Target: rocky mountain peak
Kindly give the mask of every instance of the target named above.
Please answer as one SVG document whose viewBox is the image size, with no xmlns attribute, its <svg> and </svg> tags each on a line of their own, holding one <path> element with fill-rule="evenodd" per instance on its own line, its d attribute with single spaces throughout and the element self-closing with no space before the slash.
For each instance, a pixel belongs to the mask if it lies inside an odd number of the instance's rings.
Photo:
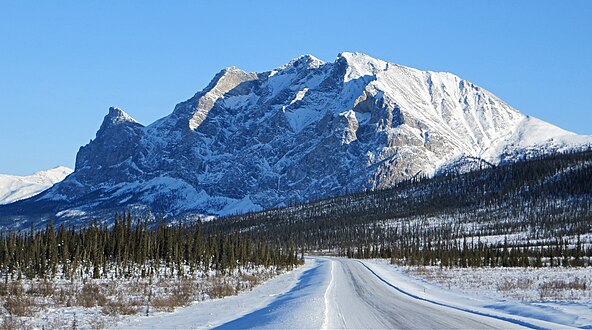
<svg viewBox="0 0 592 330">
<path fill-rule="evenodd" d="M 111 106 L 109 109 L 108 113 L 104 118 L 103 125 L 107 126 L 111 126 L 120 124 L 125 123 L 131 123 L 140 124 L 123 110 L 117 107 Z"/>
<path fill-rule="evenodd" d="M 314 56 L 309 54 L 305 54 L 298 57 L 292 60 L 287 64 L 277 69 L 280 70 L 292 67 L 299 69 L 315 69 L 326 63 L 319 59 Z"/>
<path fill-rule="evenodd" d="M 205 88 L 186 101 L 179 103 L 171 114 L 144 128 L 120 109 L 111 108 L 95 139 L 79 150 L 74 173 L 46 192 L 27 201 L 29 210 L 50 201 L 57 212 L 113 213 L 125 208 L 167 215 L 190 213 L 223 215 L 278 206 L 367 189 L 387 188 L 402 180 L 418 175 L 433 175 L 460 164 L 467 169 L 471 159 L 481 159 L 494 164 L 534 154 L 568 150 L 590 144 L 592 137 L 580 136 L 561 130 L 550 124 L 528 118 L 486 90 L 451 74 L 418 70 L 383 61 L 364 54 L 344 52 L 338 55 L 334 63 L 326 63 L 310 55 L 301 56 L 274 70 L 258 73 L 230 67 L 219 72 Z"/>
</svg>

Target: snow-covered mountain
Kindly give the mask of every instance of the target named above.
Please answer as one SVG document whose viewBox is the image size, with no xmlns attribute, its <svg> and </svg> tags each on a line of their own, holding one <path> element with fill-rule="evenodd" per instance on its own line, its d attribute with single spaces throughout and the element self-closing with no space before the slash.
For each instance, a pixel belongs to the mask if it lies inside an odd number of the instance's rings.
<svg viewBox="0 0 592 330">
<path fill-rule="evenodd" d="M 230 67 L 219 72 L 207 87 L 188 100 L 177 105 L 171 114 L 147 126 L 143 126 L 120 109 L 111 107 L 95 138 L 78 152 L 75 172 L 62 182 L 36 197 L 0 209 L 0 214 L 56 214 L 60 217 L 107 214 L 123 209 L 172 215 L 191 213 L 221 215 L 272 207 L 355 191 L 388 187 L 401 180 L 417 175 L 433 175 L 452 168 L 469 168 L 475 162 L 499 163 L 538 154 L 578 148 L 592 144 L 592 136 L 580 136 L 518 112 L 491 93 L 450 73 L 423 71 L 379 60 L 360 53 L 340 53 L 334 63 L 326 63 L 310 55 L 302 56 L 272 71 L 257 73 Z"/>
<path fill-rule="evenodd" d="M 28 176 L 19 176 L 0 174 L 0 204 L 7 204 L 34 196 L 51 187 L 56 183 L 61 181 L 67 176 L 73 172 L 73 170 L 67 167 L 59 166 L 52 169 L 44 171 L 40 171 Z"/>
</svg>

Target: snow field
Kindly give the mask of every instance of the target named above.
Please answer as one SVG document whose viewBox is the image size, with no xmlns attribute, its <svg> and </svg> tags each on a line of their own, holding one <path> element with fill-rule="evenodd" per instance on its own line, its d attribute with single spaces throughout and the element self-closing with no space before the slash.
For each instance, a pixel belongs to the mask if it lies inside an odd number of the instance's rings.
<svg viewBox="0 0 592 330">
<path fill-rule="evenodd" d="M 462 269 L 454 268 L 441 270 L 437 267 L 402 267 L 391 265 L 385 260 L 362 261 L 363 263 L 384 279 L 404 291 L 417 297 L 461 309 L 503 318 L 508 318 L 540 328 L 558 328 L 569 327 L 592 328 L 592 302 L 590 298 L 590 289 L 591 273 L 589 268 L 543 268 L 537 269 L 511 268 L 470 268 Z M 535 289 L 541 287 L 557 288 L 551 294 L 540 300 L 540 292 Z M 583 283 L 587 283 L 584 290 L 575 289 L 584 287 Z"/>
<path fill-rule="evenodd" d="M 307 277 L 312 278 L 310 272 L 315 270 L 319 264 L 314 259 L 307 259 L 305 265 L 287 273 L 274 277 L 250 291 L 245 291 L 235 296 L 226 297 L 222 299 L 208 300 L 195 303 L 188 307 L 179 309 L 172 313 L 160 313 L 147 317 L 138 316 L 121 320 L 116 328 L 127 329 L 158 329 L 162 328 L 175 329 L 206 329 L 224 325 L 220 328 L 242 328 L 258 326 L 264 328 L 266 322 L 279 318 L 288 313 L 295 313 L 301 316 L 301 323 L 296 324 L 284 323 L 286 328 L 293 327 L 297 328 L 310 323 L 318 324 L 318 329 L 323 321 L 324 306 L 323 301 L 318 298 L 318 289 L 324 287 L 305 282 Z M 309 298 L 316 295 L 305 304 L 298 305 L 294 302 L 302 302 L 302 300 L 289 293 L 299 291 L 304 287 L 305 292 L 312 293 L 299 296 Z M 234 324 L 230 321 L 242 318 L 241 324 Z M 287 306 L 291 307 L 288 311 Z"/>
<path fill-rule="evenodd" d="M 63 279 L 59 276 L 53 280 L 26 279 L 18 280 L 9 278 L 0 282 L 0 328 L 35 329 L 41 328 L 52 329 L 73 327 L 87 329 L 112 328 L 121 323 L 131 322 L 131 320 L 152 320 L 154 315 L 157 319 L 177 309 L 185 310 L 184 306 L 191 306 L 247 291 L 253 290 L 270 279 L 277 277 L 278 273 L 275 269 L 257 268 L 237 270 L 230 274 L 216 274 L 214 270 L 207 274 L 199 272 L 190 277 L 178 279 L 172 276 L 170 272 L 163 272 L 152 280 L 133 274 L 128 278 L 106 279 L 95 279 L 85 275 L 72 281 Z"/>
</svg>

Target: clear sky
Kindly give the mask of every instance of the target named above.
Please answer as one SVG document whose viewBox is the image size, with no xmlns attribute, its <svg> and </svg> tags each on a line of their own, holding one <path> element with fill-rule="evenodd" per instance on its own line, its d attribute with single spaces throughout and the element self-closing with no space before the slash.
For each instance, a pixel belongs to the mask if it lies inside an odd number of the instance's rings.
<svg viewBox="0 0 592 330">
<path fill-rule="evenodd" d="M 0 173 L 23 175 L 60 165 L 73 167 L 78 148 L 92 140 L 111 104 L 120 107 L 145 126 L 170 113 L 174 106 L 205 87 L 214 74 L 228 66 L 237 66 L 248 71 L 267 71 L 279 66 L 302 54 L 310 54 L 329 62 L 341 51 L 357 51 L 391 62 L 426 70 L 452 72 L 491 91 L 520 111 L 581 134 L 592 134 L 592 1 L 345 1 L 208 1 L 204 4 L 193 1 L 0 1 Z"/>
</svg>

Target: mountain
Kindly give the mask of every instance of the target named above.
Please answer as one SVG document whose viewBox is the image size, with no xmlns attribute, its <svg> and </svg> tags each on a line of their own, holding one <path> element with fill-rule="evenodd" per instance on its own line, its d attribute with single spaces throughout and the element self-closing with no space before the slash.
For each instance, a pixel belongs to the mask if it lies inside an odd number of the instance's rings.
<svg viewBox="0 0 592 330">
<path fill-rule="evenodd" d="M 147 126 L 142 125 L 118 108 L 111 107 L 93 141 L 79 149 L 74 173 L 62 182 L 36 197 L 0 208 L 2 218 L 31 219 L 57 215 L 58 219 L 112 218 L 115 211 L 131 210 L 137 214 L 183 215 L 188 214 L 224 215 L 281 206 L 361 190 L 386 188 L 413 176 L 430 176 L 451 171 L 464 171 L 549 153 L 582 148 L 592 143 L 592 136 L 580 136 L 518 112 L 488 91 L 450 73 L 423 71 L 387 62 L 359 53 L 340 53 L 334 63 L 326 63 L 310 55 L 302 56 L 274 70 L 260 73 L 246 72 L 234 67 L 226 68 L 216 75 L 207 87 L 186 101 L 178 104 L 171 114 Z"/>
<path fill-rule="evenodd" d="M 28 176 L 14 176 L 12 175 L 0 174 L 0 204 L 7 204 L 34 196 L 49 188 L 55 184 L 61 181 L 74 171 L 68 167 L 59 166 L 52 169 L 44 171 L 40 171 Z"/>
</svg>

